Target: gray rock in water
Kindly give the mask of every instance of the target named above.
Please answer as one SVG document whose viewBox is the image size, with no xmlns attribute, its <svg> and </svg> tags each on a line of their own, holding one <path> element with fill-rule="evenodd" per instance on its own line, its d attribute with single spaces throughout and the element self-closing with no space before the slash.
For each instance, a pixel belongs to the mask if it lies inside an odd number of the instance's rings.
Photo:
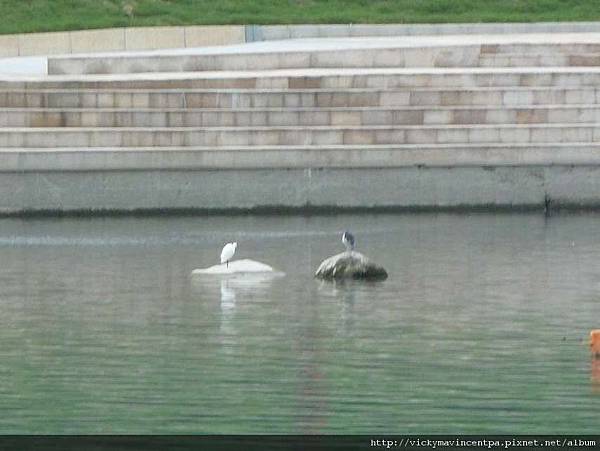
<svg viewBox="0 0 600 451">
<path fill-rule="evenodd" d="M 353 280 L 369 280 L 373 281 L 386 279 L 388 275 L 384 268 L 372 262 L 365 256 L 355 251 L 338 254 L 328 258 L 321 263 L 315 274 L 316 278 L 328 280 L 355 279 Z"/>
</svg>

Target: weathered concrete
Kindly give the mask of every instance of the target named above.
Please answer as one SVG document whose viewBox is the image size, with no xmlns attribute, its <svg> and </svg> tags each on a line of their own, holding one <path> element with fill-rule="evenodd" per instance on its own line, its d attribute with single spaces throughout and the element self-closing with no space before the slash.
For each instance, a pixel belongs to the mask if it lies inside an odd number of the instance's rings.
<svg viewBox="0 0 600 451">
<path fill-rule="evenodd" d="M 251 70 L 303 69 L 307 68 L 434 67 L 467 67 L 490 66 L 494 67 L 551 66 L 594 66 L 600 58 L 600 33 L 559 34 L 461 35 L 443 36 L 343 39 L 313 39 L 265 42 L 226 47 L 215 47 L 149 52 L 135 52 L 89 55 L 50 57 L 48 61 L 48 74 L 98 74 Z M 168 39 L 170 35 L 160 33 L 142 41 L 154 45 L 152 39 Z M 144 29 L 129 29 L 127 33 L 136 33 L 143 37 Z M 179 38 L 173 33 L 173 46 Z"/>
<path fill-rule="evenodd" d="M 69 36 L 71 44 L 69 53 L 87 53 L 104 52 L 116 50 L 127 50 L 127 45 L 126 34 L 124 29 L 103 29 L 99 30 L 84 30 L 76 32 L 70 32 Z"/>
<path fill-rule="evenodd" d="M 429 125 L 315 126 L 262 126 L 254 125 L 243 127 L 176 127 L 158 128 L 150 127 L 86 128 L 82 127 L 0 128 L 0 148 L 39 147 L 44 148 L 61 147 L 129 147 L 152 146 L 172 147 L 183 146 L 245 146 L 329 145 L 420 144 L 436 144 L 453 143 L 458 144 L 481 143 L 519 144 L 542 143 L 590 143 L 600 141 L 600 124 L 578 124 L 547 123 L 543 124 L 491 124 Z"/>
<path fill-rule="evenodd" d="M 0 35 L 0 57 L 8 57 L 19 56 L 19 39 L 17 35 Z"/>
<path fill-rule="evenodd" d="M 0 111 L 0 127 L 98 127 L 102 128 L 141 127 L 185 127 L 304 126 L 311 125 L 316 126 L 415 125 L 534 124 L 541 123 L 552 124 L 589 123 L 600 122 L 600 105 L 570 105 L 563 106 L 551 105 L 535 106 L 507 107 L 464 106 L 450 107 L 416 107 L 412 106 L 391 108 L 387 107 L 321 108 L 271 108 L 214 109 L 206 108 L 141 109 L 83 108 L 5 108 Z"/>
<path fill-rule="evenodd" d="M 71 53 L 71 42 L 68 32 L 55 32 L 53 33 L 41 33 L 29 35 L 26 34 L 18 35 L 18 55 L 23 56 L 39 55 L 62 54 Z"/>
<path fill-rule="evenodd" d="M 99 109 L 142 109 L 146 108 L 191 110 L 196 109 L 252 109 L 275 108 L 279 109 L 310 108 L 411 107 L 428 107 L 433 110 L 455 107 L 475 110 L 485 108 L 537 107 L 542 104 L 547 108 L 575 108 L 573 104 L 590 106 L 600 102 L 600 89 L 593 86 L 579 87 L 485 87 L 458 86 L 451 88 L 436 87 L 430 88 L 403 87 L 386 89 L 370 88 L 323 89 L 200 89 L 187 88 L 171 89 L 91 89 L 79 88 L 69 89 L 16 89 L 0 90 L 0 108 L 46 108 L 71 109 L 76 108 Z"/>
<path fill-rule="evenodd" d="M 600 52 L 600 34 L 581 37 L 496 37 L 424 38 L 419 47 L 403 44 L 401 62 L 387 39 L 345 43 L 346 55 L 338 56 L 340 41 L 290 42 L 286 46 L 258 43 L 240 52 L 238 46 L 200 51 L 143 52 L 128 56 L 149 58 L 162 70 L 168 70 L 168 59 L 203 58 L 205 66 L 229 70 L 168 73 L 0 76 L 0 176 L 1 212 L 101 210 L 105 211 L 170 210 L 355 209 L 411 209 L 599 207 L 600 184 L 596 182 L 600 166 L 600 67 L 589 66 Z M 425 64 L 459 64 L 453 68 L 364 67 L 391 64 L 421 64 L 417 59 L 441 46 L 460 50 L 475 45 L 479 62 L 507 61 L 498 64 L 566 64 L 562 67 L 468 67 L 474 54 L 440 53 Z M 263 45 L 255 70 L 230 70 L 246 65 Z M 300 68 L 263 70 L 291 63 Z M 310 65 L 332 65 L 324 69 Z"/>
<path fill-rule="evenodd" d="M 125 40 L 127 49 L 134 50 L 148 50 L 176 48 L 185 48 L 185 33 L 183 27 L 138 27 L 134 28 L 125 28 Z"/>
<path fill-rule="evenodd" d="M 600 22 L 545 22 L 541 23 L 474 23 L 452 24 L 316 24 L 294 25 L 246 25 L 246 42 L 273 40 L 313 38 L 334 37 L 399 36 L 440 35 L 473 34 L 503 34 L 526 33 L 569 33 L 600 32 Z"/>
<path fill-rule="evenodd" d="M 593 87 L 600 85 L 600 67 L 526 67 L 518 68 L 341 68 L 256 71 L 230 71 L 179 73 L 112 74 L 46 76 L 0 75 L 0 89 L 173 89 L 324 89 L 372 89 L 443 88 L 455 90 L 463 88 L 522 87 L 532 88 L 537 87 L 572 88 Z"/>
<path fill-rule="evenodd" d="M 209 171 L 150 171 L 128 170 L 89 172 L 5 172 L 0 174 L 0 213 L 96 211 L 177 210 L 185 209 L 202 210 L 304 209 L 317 208 L 329 210 L 339 208 L 419 209 L 450 208 L 544 208 L 549 205 L 556 207 L 600 207 L 600 166 L 499 167 L 478 167 L 347 169 L 241 170 Z"/>
<path fill-rule="evenodd" d="M 49 33 L 35 33 L 4 35 L 0 37 L 0 56 L 39 55 L 77 53 L 88 53 L 100 51 L 119 51 L 146 48 L 152 43 L 150 48 L 191 47 L 214 45 L 228 45 L 254 41 L 319 38 L 414 36 L 433 35 L 539 33 L 581 33 L 600 32 L 600 22 L 566 22 L 554 23 L 541 23 L 448 24 L 386 24 L 382 25 L 364 24 L 302 25 L 250 25 L 150 27 L 142 28 L 140 32 L 134 32 L 134 37 L 129 43 L 125 37 L 127 31 L 137 29 L 117 28 Z M 155 38 L 159 34 L 179 34 L 183 29 L 184 41 L 179 38 Z M 137 37 L 143 35 L 151 39 L 142 44 Z M 69 46 L 64 44 L 68 38 Z"/>
<path fill-rule="evenodd" d="M 479 144 L 395 145 L 322 146 L 269 146 L 189 147 L 172 148 L 150 147 L 126 148 L 73 148 L 3 149 L 0 153 L 0 169 L 9 172 L 63 171 L 72 172 L 82 171 L 153 170 L 191 170 L 258 169 L 308 169 L 331 168 L 362 169 L 424 167 L 479 167 L 592 166 L 600 164 L 600 144 L 576 143 L 520 145 Z"/>
<path fill-rule="evenodd" d="M 226 25 L 224 26 L 183 26 L 161 27 L 117 28 L 61 32 L 14 34 L 0 36 L 0 57 L 87 53 L 134 50 L 163 49 L 239 44 L 245 42 L 245 27 L 240 25 Z"/>
<path fill-rule="evenodd" d="M 216 26 L 190 26 L 184 27 L 185 37 L 185 47 L 189 48 L 220 45 L 240 44 L 245 42 L 245 26 L 226 25 Z"/>
</svg>

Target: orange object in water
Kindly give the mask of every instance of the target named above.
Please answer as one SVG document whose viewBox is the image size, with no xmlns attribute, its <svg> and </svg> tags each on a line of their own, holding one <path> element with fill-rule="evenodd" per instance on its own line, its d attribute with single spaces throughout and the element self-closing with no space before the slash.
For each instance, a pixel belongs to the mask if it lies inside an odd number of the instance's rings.
<svg viewBox="0 0 600 451">
<path fill-rule="evenodd" d="M 596 357 L 600 357 L 600 330 L 592 330 L 590 333 L 590 347 L 592 354 Z"/>
<path fill-rule="evenodd" d="M 591 365 L 591 385 L 592 393 L 600 395 L 600 358 L 592 358 Z"/>
</svg>

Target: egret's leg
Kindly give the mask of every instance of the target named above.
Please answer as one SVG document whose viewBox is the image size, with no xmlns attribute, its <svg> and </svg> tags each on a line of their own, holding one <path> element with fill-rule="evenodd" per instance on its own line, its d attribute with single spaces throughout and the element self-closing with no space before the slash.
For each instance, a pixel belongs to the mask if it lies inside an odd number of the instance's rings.
<svg viewBox="0 0 600 451">
<path fill-rule="evenodd" d="M 229 259 L 228 261 L 227 259 L 226 264 L 227 269 L 228 267 Z"/>
</svg>

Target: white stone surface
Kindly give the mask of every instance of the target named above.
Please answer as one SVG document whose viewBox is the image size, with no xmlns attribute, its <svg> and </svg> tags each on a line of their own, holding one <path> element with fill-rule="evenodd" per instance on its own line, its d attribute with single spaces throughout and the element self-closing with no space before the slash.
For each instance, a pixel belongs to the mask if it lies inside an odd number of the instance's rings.
<svg viewBox="0 0 600 451">
<path fill-rule="evenodd" d="M 249 259 L 242 259 L 230 261 L 228 265 L 224 264 L 215 265 L 207 268 L 193 270 L 191 275 L 226 275 L 252 273 L 250 274 L 259 273 L 283 274 L 275 270 L 269 265 Z"/>
<path fill-rule="evenodd" d="M 5 75 L 47 75 L 47 57 L 13 57 L 9 58 L 0 58 L 0 76 Z"/>
</svg>

